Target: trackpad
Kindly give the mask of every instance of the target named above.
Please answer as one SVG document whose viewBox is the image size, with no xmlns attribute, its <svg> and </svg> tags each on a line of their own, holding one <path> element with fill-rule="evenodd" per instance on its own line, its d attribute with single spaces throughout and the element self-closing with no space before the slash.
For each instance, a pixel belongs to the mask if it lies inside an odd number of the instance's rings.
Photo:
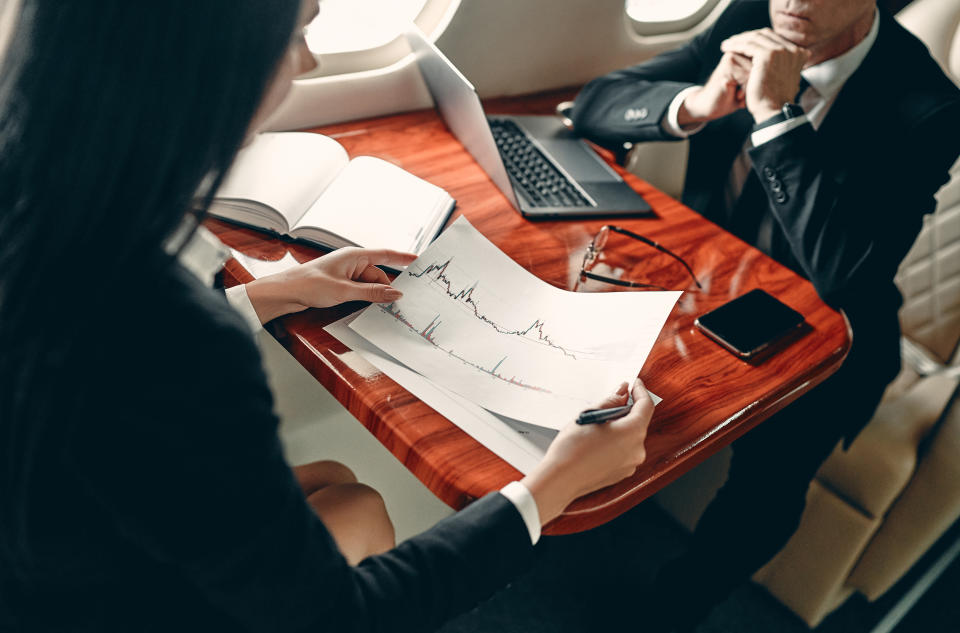
<svg viewBox="0 0 960 633">
<path fill-rule="evenodd" d="M 581 141 L 577 139 L 557 140 L 541 141 L 542 145 L 567 172 L 571 177 L 579 182 L 600 182 L 609 181 L 620 182 L 621 178 L 609 169 L 595 153 Z"/>
<path fill-rule="evenodd" d="M 562 124 L 555 116 L 516 116 L 511 118 L 527 131 L 564 169 L 571 177 L 580 182 L 622 182 L 621 178 L 591 149 Z"/>
</svg>

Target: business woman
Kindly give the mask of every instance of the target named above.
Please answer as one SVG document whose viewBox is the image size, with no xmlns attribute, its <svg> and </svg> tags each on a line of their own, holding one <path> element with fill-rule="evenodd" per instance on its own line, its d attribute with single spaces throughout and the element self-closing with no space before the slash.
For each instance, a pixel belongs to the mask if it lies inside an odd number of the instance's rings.
<svg viewBox="0 0 960 633">
<path fill-rule="evenodd" d="M 534 472 L 398 546 L 352 565 L 340 551 L 377 511 L 350 494 L 313 506 L 306 498 L 328 486 L 353 484 L 347 472 L 327 463 L 297 477 L 282 457 L 270 395 L 249 329 L 236 311 L 177 262 L 174 233 L 190 215 L 201 216 L 243 140 L 280 100 L 305 58 L 301 32 L 312 12 L 297 0 L 167 0 L 163 2 L 21 0 L 0 69 L 0 630 L 7 631 L 419 631 L 432 629 L 504 585 L 530 562 L 539 528 L 576 497 L 627 476 L 644 458 L 643 442 L 653 406 L 640 384 L 634 386 L 635 405 L 628 416 L 604 425 L 564 428 Z M 262 320 L 295 310 L 354 298 L 387 299 L 388 288 L 370 266 L 405 257 L 400 254 L 356 249 L 337 253 L 245 290 Z M 322 518 L 344 507 L 359 509 L 352 518 Z M 607 404 L 624 401 L 626 384 Z"/>
</svg>

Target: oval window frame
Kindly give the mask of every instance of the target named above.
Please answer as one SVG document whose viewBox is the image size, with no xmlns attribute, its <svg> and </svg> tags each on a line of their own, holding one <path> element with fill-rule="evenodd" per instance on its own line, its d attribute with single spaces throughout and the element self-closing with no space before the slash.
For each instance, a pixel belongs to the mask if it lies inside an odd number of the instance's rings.
<svg viewBox="0 0 960 633">
<path fill-rule="evenodd" d="M 296 81 L 307 81 L 314 79 L 370 71 L 388 67 L 403 59 L 410 52 L 400 30 L 391 40 L 373 47 L 337 52 L 314 54 L 318 61 L 318 67 L 311 72 L 298 77 Z M 432 33 L 443 30 L 460 5 L 460 0 L 426 0 L 414 20 L 415 24 L 426 33 Z"/>
<path fill-rule="evenodd" d="M 629 0 L 624 0 L 624 13 L 635 34 L 641 36 L 655 36 L 668 35 L 691 30 L 712 15 L 718 8 L 725 9 L 731 0 L 703 0 L 701 6 L 685 17 L 666 21 L 655 21 L 639 20 L 629 13 Z"/>
</svg>

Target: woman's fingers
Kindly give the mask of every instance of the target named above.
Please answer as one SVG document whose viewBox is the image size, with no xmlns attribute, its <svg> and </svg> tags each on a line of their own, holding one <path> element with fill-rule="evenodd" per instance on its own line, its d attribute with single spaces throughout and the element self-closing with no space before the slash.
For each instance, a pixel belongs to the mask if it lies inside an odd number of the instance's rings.
<svg viewBox="0 0 960 633">
<path fill-rule="evenodd" d="M 643 431 L 639 438 L 641 441 L 645 438 L 646 430 L 653 412 L 654 405 L 652 400 L 642 381 L 638 377 L 633 384 L 631 392 L 634 402 L 630 411 L 627 415 L 614 421 L 618 426 L 634 426 L 639 425 Z"/>
<path fill-rule="evenodd" d="M 637 378 L 633 384 L 631 393 L 632 393 L 634 401 L 634 411 L 639 407 L 652 409 L 654 405 L 649 393 L 641 379 Z"/>
<path fill-rule="evenodd" d="M 363 253 L 369 260 L 369 265 L 380 266 L 386 266 L 396 268 L 405 267 L 414 261 L 418 255 L 387 249 L 363 249 Z"/>
<path fill-rule="evenodd" d="M 631 386 L 626 381 L 620 385 L 614 394 L 609 396 L 599 403 L 593 408 L 610 408 L 624 405 L 628 400 L 627 396 L 628 390 L 633 397 L 634 403 L 630 413 L 642 412 L 648 409 L 652 411 L 654 405 L 650 396 L 641 379 L 637 377 Z"/>
<path fill-rule="evenodd" d="M 376 283 L 389 285 L 390 281 L 385 272 L 374 266 L 369 266 L 364 269 L 356 279 L 356 281 L 371 283 Z"/>
<path fill-rule="evenodd" d="M 357 300 L 366 301 L 377 303 L 385 303 L 395 301 L 399 299 L 403 296 L 402 292 L 386 284 L 374 283 L 352 282 L 344 282 L 346 291 L 343 301 L 353 301 Z"/>
<path fill-rule="evenodd" d="M 624 405 L 627 401 L 628 383 L 624 382 L 618 388 L 616 392 L 603 400 L 594 407 L 598 409 L 610 408 Z"/>
</svg>

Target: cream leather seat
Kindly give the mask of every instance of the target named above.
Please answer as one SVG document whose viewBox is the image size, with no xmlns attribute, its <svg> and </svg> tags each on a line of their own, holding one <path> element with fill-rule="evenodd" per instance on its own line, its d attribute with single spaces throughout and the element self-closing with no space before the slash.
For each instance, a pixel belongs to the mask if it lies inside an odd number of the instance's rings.
<svg viewBox="0 0 960 633">
<path fill-rule="evenodd" d="M 839 447 L 818 472 L 808 491 L 807 504 L 799 529 L 782 551 L 755 575 L 755 579 L 812 627 L 857 591 L 873 601 L 886 592 L 960 516 L 960 406 L 956 396 L 960 371 L 944 371 L 944 366 L 960 362 L 957 346 L 960 335 L 960 163 L 956 164 L 951 181 L 939 191 L 937 211 L 926 218 L 922 232 L 901 267 L 896 280 L 906 299 L 900 315 L 904 339 L 904 371 L 888 389 L 874 418 L 846 453 Z M 921 38 L 947 72 L 960 84 L 960 0 L 916 0 L 897 16 L 901 23 Z M 690 529 L 723 481 L 729 453 L 722 453 L 658 495 L 660 504 Z"/>
</svg>

